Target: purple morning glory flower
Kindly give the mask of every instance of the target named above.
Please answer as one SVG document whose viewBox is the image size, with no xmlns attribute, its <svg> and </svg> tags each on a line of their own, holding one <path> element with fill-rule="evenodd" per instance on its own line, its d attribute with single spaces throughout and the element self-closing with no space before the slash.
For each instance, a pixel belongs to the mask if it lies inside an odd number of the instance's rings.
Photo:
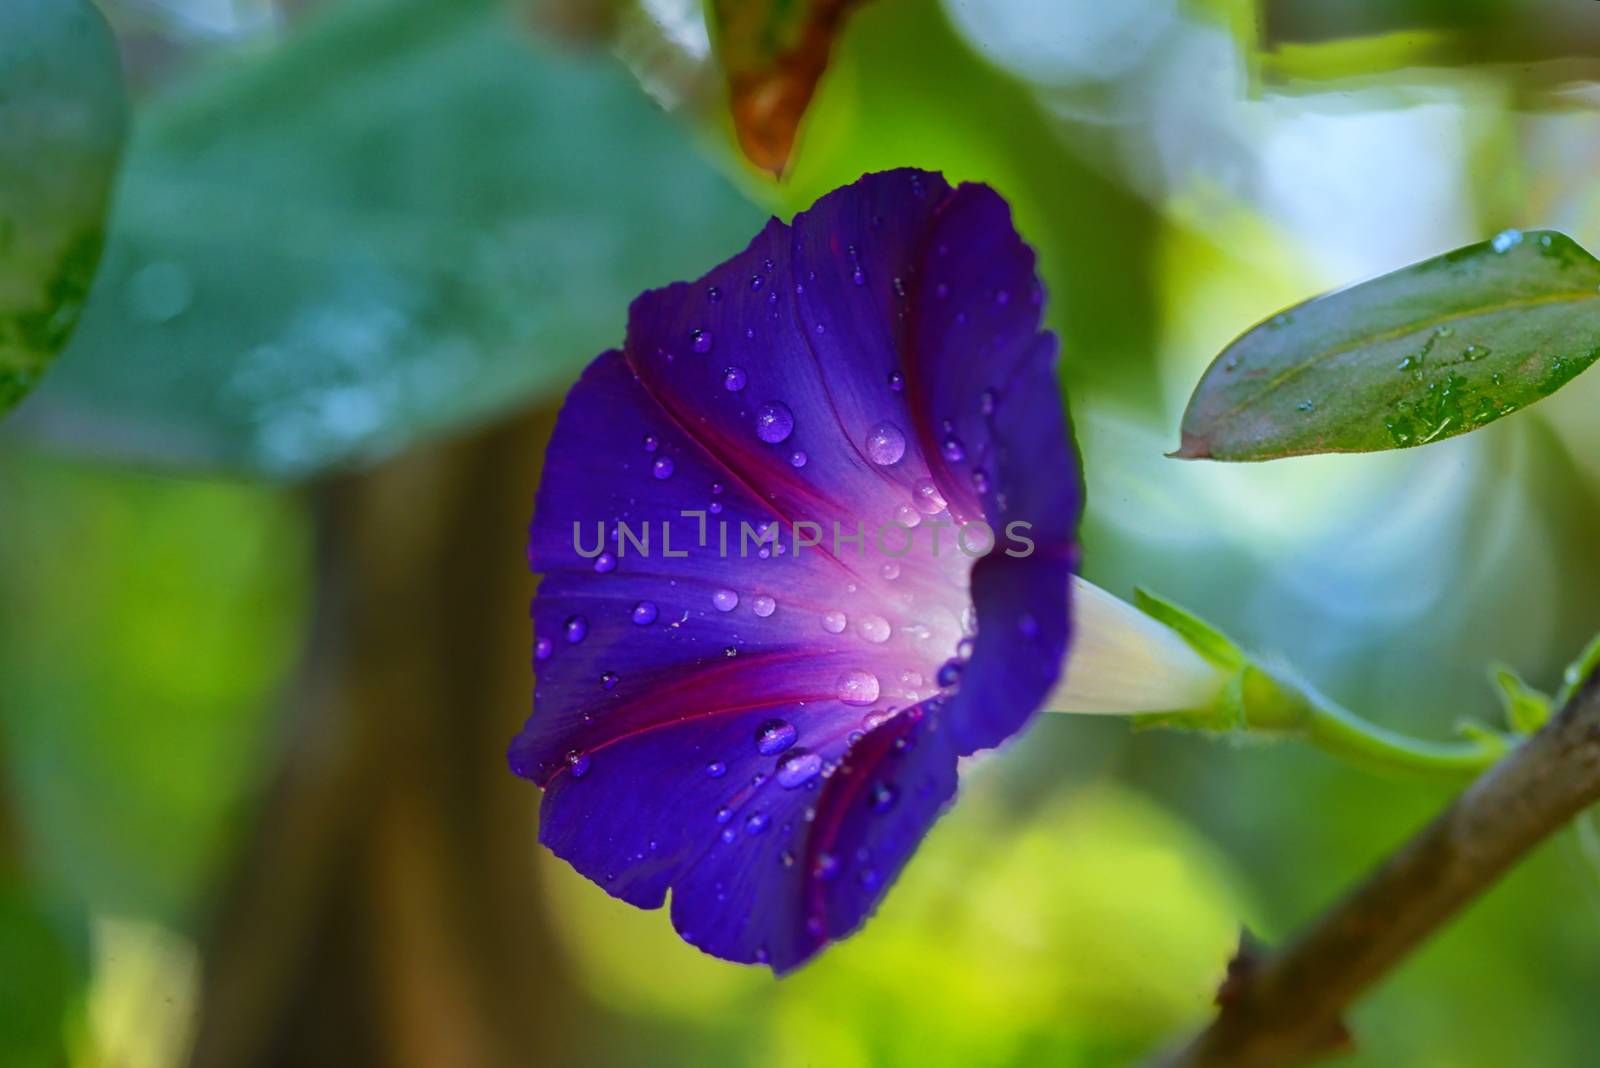
<svg viewBox="0 0 1600 1068">
<path fill-rule="evenodd" d="M 509 749 L 511 769 L 545 787 L 540 840 L 611 894 L 646 909 L 672 898 L 672 922 L 685 939 L 712 955 L 787 971 L 863 923 L 956 790 L 958 758 L 1000 744 L 1023 728 L 1058 679 L 1069 640 L 1069 594 L 1082 489 L 1054 372 L 1056 338 L 1040 329 L 1042 291 L 1004 199 L 983 185 L 950 186 L 937 174 L 903 170 L 867 176 L 826 196 L 788 225 L 773 219 L 746 249 L 698 281 L 644 293 L 631 307 L 625 347 L 596 358 L 568 397 L 549 447 L 531 535 L 531 564 L 544 575 L 535 603 L 536 710 Z"/>
</svg>

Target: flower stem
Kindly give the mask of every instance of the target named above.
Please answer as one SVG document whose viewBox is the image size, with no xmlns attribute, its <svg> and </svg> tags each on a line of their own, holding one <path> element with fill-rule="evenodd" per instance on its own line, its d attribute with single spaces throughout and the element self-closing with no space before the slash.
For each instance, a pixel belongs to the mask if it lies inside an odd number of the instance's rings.
<svg viewBox="0 0 1600 1068">
<path fill-rule="evenodd" d="M 1500 759 L 1511 747 L 1504 738 L 1487 732 L 1447 743 L 1415 739 L 1367 721 L 1331 701 L 1313 702 L 1301 727 L 1302 738 L 1331 755 L 1375 771 L 1415 775 L 1431 778 L 1458 779 L 1476 776 Z"/>
</svg>

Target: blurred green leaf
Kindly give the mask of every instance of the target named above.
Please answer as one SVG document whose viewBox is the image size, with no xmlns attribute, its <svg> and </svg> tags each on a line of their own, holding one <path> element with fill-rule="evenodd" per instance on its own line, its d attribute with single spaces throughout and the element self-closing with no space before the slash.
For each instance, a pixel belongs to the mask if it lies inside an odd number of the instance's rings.
<svg viewBox="0 0 1600 1068">
<path fill-rule="evenodd" d="M 125 126 L 125 106 L 118 55 L 110 33 L 97 8 L 88 0 L 7 0 L 0 8 L 0 417 L 10 410 L 32 387 L 67 340 L 77 322 L 104 243 L 105 217 Z"/>
<path fill-rule="evenodd" d="M 710 0 L 708 10 L 718 56 L 727 78 L 734 127 L 743 151 L 754 164 L 774 174 L 781 174 L 788 162 L 798 128 L 826 66 L 835 40 L 851 10 L 864 0 Z"/>
<path fill-rule="evenodd" d="M 1548 720 L 1551 710 L 1549 698 L 1544 694 L 1532 688 L 1512 669 L 1501 665 L 1491 669 L 1492 678 L 1496 685 L 1502 701 L 1506 723 L 1513 731 L 1523 734 L 1529 734 L 1539 729 Z"/>
<path fill-rule="evenodd" d="M 627 304 L 642 288 L 697 274 L 737 248 L 759 225 L 759 216 L 696 152 L 688 140 L 607 57 L 569 55 L 527 36 L 507 8 L 488 0 L 355 0 L 335 5 L 275 52 L 221 69 L 152 107 L 136 130 L 105 269 L 72 349 L 71 367 L 30 405 L 28 425 L 52 438 L 158 461 L 299 477 L 333 465 L 381 457 L 408 443 L 562 391 L 583 364 L 623 335 Z"/>
<path fill-rule="evenodd" d="M 0 1066 L 38 1066 L 66 1064 L 66 1021 L 80 1001 L 87 974 L 87 932 L 81 929 L 63 930 L 73 924 L 47 914 L 33 896 L 17 883 L 0 880 L 0 1021 Z"/>
<path fill-rule="evenodd" d="M 1471 431 L 1553 393 L 1600 357 L 1600 263 L 1569 238 L 1559 233 L 1508 231 L 1491 241 L 1472 245 L 1358 285 L 1307 301 L 1255 326 L 1226 347 L 1204 374 L 1184 414 L 1180 458 L 1263 460 L 1312 453 L 1372 451 L 1417 446 Z"/>
<path fill-rule="evenodd" d="M 154 477 L 13 454 L 0 456 L 0 668 L 0 729 L 5 745 L 5 777 L 30 854 L 29 862 L 46 888 L 97 909 L 187 923 L 227 850 L 238 806 L 255 791 L 271 757 L 269 714 L 300 645 L 310 536 L 299 509 L 277 492 L 245 485 Z"/>
<path fill-rule="evenodd" d="M 1596 635 L 1586 647 L 1579 657 L 1567 666 L 1563 675 L 1563 684 L 1556 697 L 1556 707 L 1564 707 L 1576 694 L 1580 687 L 1593 675 L 1600 670 L 1600 635 Z"/>
</svg>

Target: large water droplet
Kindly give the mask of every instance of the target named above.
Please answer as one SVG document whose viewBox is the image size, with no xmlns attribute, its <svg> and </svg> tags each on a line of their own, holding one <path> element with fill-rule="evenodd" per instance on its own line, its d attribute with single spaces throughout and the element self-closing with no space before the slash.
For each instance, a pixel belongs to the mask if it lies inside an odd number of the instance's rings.
<svg viewBox="0 0 1600 1068">
<path fill-rule="evenodd" d="M 861 618 L 858 624 L 858 629 L 861 635 L 868 641 L 876 644 L 885 642 L 890 638 L 891 628 L 887 620 L 878 615 L 868 615 Z"/>
<path fill-rule="evenodd" d="M 1491 246 L 1496 253 L 1505 253 L 1522 242 L 1523 236 L 1519 230 L 1513 229 L 1507 229 L 1496 235 L 1491 242 Z"/>
<path fill-rule="evenodd" d="M 879 680 L 870 672 L 860 669 L 853 669 L 842 674 L 839 678 L 837 686 L 838 697 L 845 704 L 855 706 L 869 706 L 878 699 L 880 692 Z"/>
<path fill-rule="evenodd" d="M 878 424 L 869 431 L 865 444 L 867 455 L 872 463 L 882 466 L 893 465 L 902 459 L 906 450 L 906 440 L 902 431 L 892 423 L 886 421 Z"/>
<path fill-rule="evenodd" d="M 747 384 L 748 376 L 743 368 L 735 366 L 730 366 L 725 369 L 723 376 L 723 387 L 730 392 L 737 392 L 743 390 Z"/>
<path fill-rule="evenodd" d="M 567 642 L 575 644 L 584 640 L 588 632 L 588 623 L 585 617 L 581 615 L 575 615 L 568 618 L 565 623 L 563 629 L 564 636 Z"/>
<path fill-rule="evenodd" d="M 762 618 L 770 617 L 774 612 L 776 607 L 775 599 L 766 595 L 758 595 L 752 599 L 751 607 L 755 615 Z"/>
<path fill-rule="evenodd" d="M 794 744 L 798 736 L 798 730 L 791 724 L 779 718 L 765 721 L 758 729 L 755 736 L 755 744 L 758 752 L 763 755 L 771 756 L 782 752 Z"/>
<path fill-rule="evenodd" d="M 918 510 L 929 515 L 936 514 L 946 508 L 947 502 L 935 483 L 930 479 L 922 479 L 915 484 L 913 495 L 913 503 Z"/>
<path fill-rule="evenodd" d="M 633 622 L 638 625 L 649 625 L 657 619 L 659 614 L 657 605 L 650 601 L 640 601 L 634 606 L 631 616 Z"/>
<path fill-rule="evenodd" d="M 712 596 L 712 601 L 715 608 L 723 613 L 731 611 L 739 604 L 739 595 L 731 589 L 722 588 L 714 592 Z"/>
<path fill-rule="evenodd" d="M 779 765 L 775 778 L 779 785 L 787 789 L 795 789 L 805 785 L 819 776 L 822 770 L 823 762 L 820 754 L 804 751 L 798 751 L 786 757 Z"/>
<path fill-rule="evenodd" d="M 763 404 L 756 414 L 756 433 L 761 440 L 776 444 L 785 440 L 793 433 L 794 419 L 791 411 L 783 402 L 774 401 Z"/>
</svg>

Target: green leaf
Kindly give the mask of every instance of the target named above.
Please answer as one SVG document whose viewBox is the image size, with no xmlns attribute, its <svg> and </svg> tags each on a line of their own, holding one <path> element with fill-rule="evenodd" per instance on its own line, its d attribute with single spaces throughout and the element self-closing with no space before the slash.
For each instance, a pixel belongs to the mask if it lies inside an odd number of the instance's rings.
<svg viewBox="0 0 1600 1068">
<path fill-rule="evenodd" d="M 125 105 L 116 46 L 101 15 L 90 0 L 8 0 L 0 6 L 0 417 L 27 394 L 72 333 L 99 260 L 112 181 L 124 137 Z"/>
<path fill-rule="evenodd" d="M 1600 670 L 1600 635 L 1597 635 L 1574 662 L 1568 665 L 1563 674 L 1563 684 L 1557 695 L 1554 703 L 1557 708 L 1564 707 L 1590 677 Z"/>
<path fill-rule="evenodd" d="M 152 107 L 136 131 L 105 269 L 70 355 L 28 412 L 32 429 L 69 443 L 154 461 L 295 477 L 387 455 L 421 437 L 439 434 L 562 392 L 585 363 L 622 339 L 628 303 L 642 289 L 696 276 L 743 245 L 762 219 L 611 58 L 574 54 L 533 38 L 505 5 L 488 0 L 352 0 L 334 5 L 275 52 L 226 67 Z"/>
<path fill-rule="evenodd" d="M 1559 233 L 1507 231 L 1492 241 L 1470 246 L 1347 289 L 1315 298 L 1257 325 L 1224 349 L 1197 385 L 1183 420 L 1180 457 L 1251 461 L 1314 453 L 1372 451 L 1417 446 L 1474 430 L 1553 393 L 1600 357 L 1600 263 L 1569 238 Z"/>
<path fill-rule="evenodd" d="M 1551 714 L 1551 706 L 1549 697 L 1528 685 L 1516 672 L 1508 667 L 1497 666 L 1491 669 L 1491 676 L 1500 694 L 1508 727 L 1519 734 L 1530 734 L 1542 727 Z"/>
</svg>

